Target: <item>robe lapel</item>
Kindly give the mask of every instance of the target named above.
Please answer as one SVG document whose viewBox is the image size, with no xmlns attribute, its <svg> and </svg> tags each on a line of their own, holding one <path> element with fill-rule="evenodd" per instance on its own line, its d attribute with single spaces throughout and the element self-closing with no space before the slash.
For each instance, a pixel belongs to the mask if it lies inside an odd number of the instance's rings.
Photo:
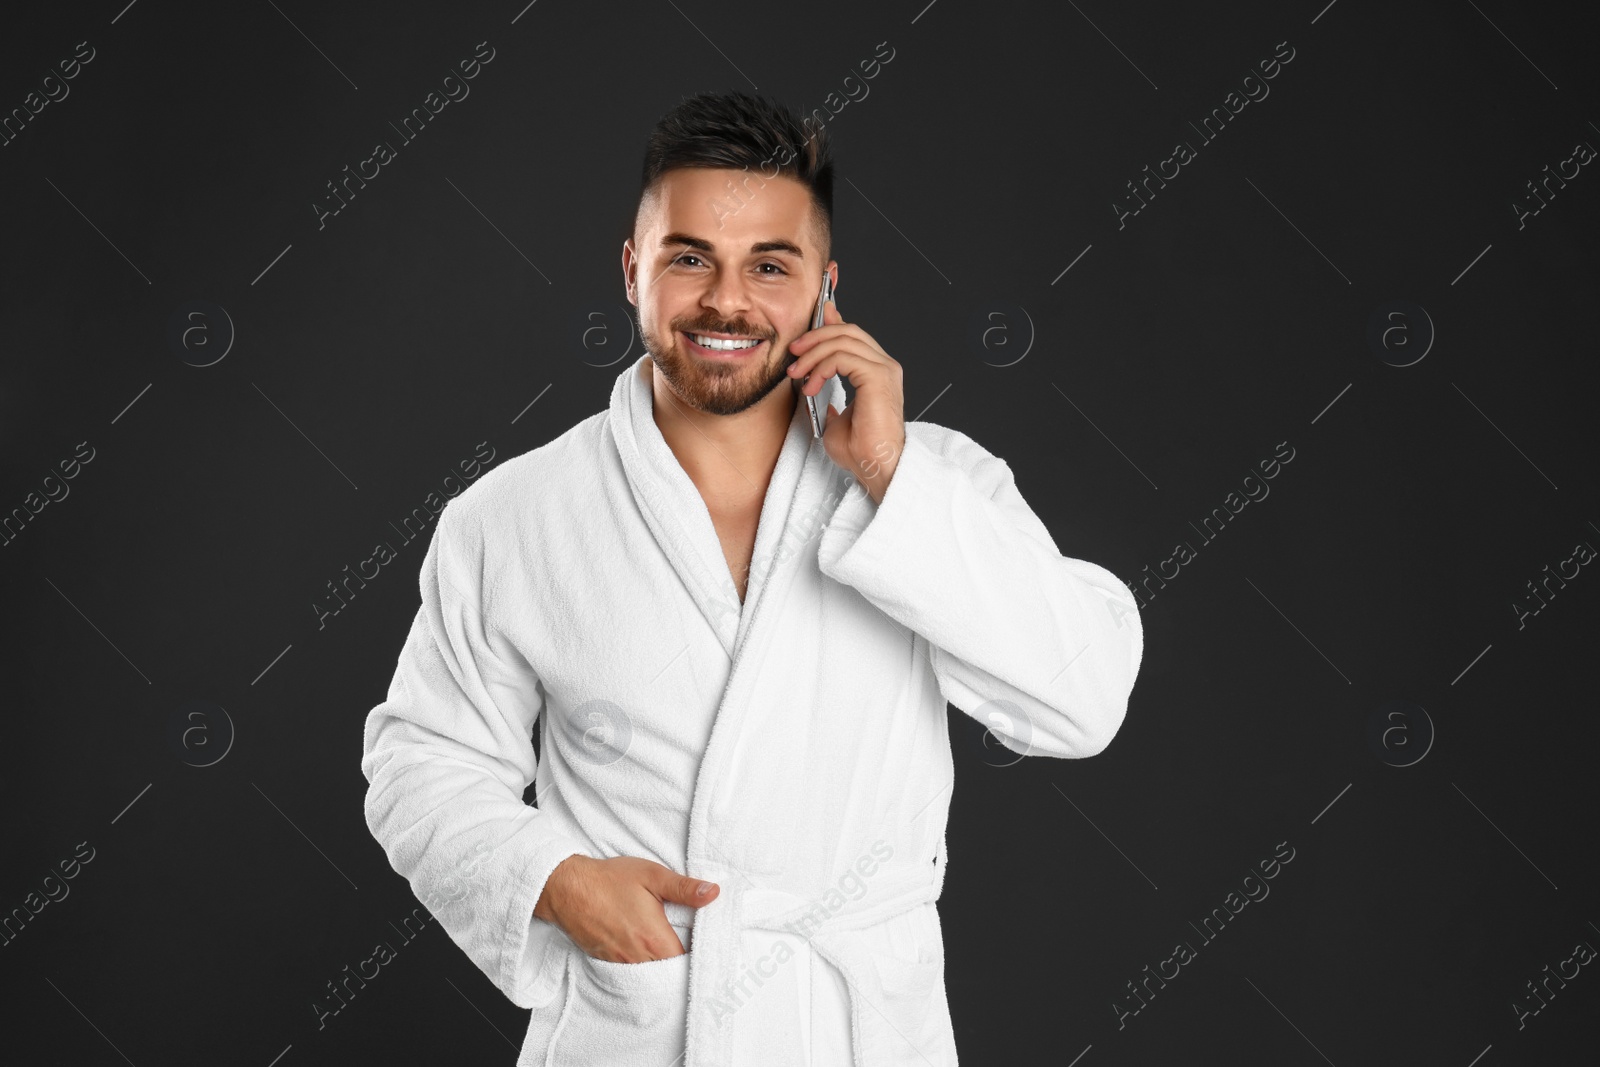
<svg viewBox="0 0 1600 1067">
<path fill-rule="evenodd" d="M 785 552 L 782 547 L 803 475 L 825 474 L 836 469 L 810 431 L 809 417 L 804 404 L 798 402 L 762 504 L 745 600 L 741 603 L 706 504 L 663 437 L 653 417 L 652 362 L 648 352 L 616 378 L 610 401 L 610 426 L 631 491 L 661 550 L 731 661 L 741 646 L 756 604 Z M 842 386 L 833 378 L 824 389 L 823 398 L 842 408 Z"/>
</svg>

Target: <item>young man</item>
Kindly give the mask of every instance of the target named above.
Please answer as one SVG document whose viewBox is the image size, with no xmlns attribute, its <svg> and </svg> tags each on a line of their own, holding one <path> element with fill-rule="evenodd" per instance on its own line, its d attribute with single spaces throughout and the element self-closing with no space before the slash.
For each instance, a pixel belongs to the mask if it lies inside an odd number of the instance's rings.
<svg viewBox="0 0 1600 1067">
<path fill-rule="evenodd" d="M 622 247 L 622 271 L 648 352 L 616 377 L 608 409 L 486 474 L 444 509 L 421 569 L 421 602 L 386 699 L 366 717 L 363 764 L 368 828 L 452 938 L 515 1004 L 533 1009 L 519 1065 L 955 1065 L 938 911 L 953 772 L 945 702 L 986 723 L 1012 751 L 1075 759 L 1102 751 L 1121 724 L 1143 652 L 1143 633 L 1132 593 L 1107 569 L 1062 555 L 1001 461 L 959 431 L 903 418 L 902 365 L 829 303 L 824 326 L 810 328 L 831 252 L 832 167 L 826 136 L 784 109 L 744 94 L 697 95 L 665 115 L 649 140 L 633 236 Z M 802 393 L 827 399 L 825 433 L 816 441 Z"/>
</svg>

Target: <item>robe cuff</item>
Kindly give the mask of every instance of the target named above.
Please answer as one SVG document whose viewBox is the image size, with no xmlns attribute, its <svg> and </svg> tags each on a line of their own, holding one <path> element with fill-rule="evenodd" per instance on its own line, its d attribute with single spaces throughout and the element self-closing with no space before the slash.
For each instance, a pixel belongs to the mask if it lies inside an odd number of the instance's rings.
<svg viewBox="0 0 1600 1067">
<path fill-rule="evenodd" d="M 853 480 L 823 531 L 818 547 L 818 564 L 824 574 L 854 586 L 856 573 L 881 572 L 885 562 L 895 557 L 908 523 L 914 528 L 948 514 L 948 508 L 939 503 L 952 493 L 954 479 L 966 479 L 966 474 L 958 465 L 938 454 L 908 430 L 903 450 L 881 502 L 875 503 L 859 481 Z"/>
<path fill-rule="evenodd" d="M 558 988 L 566 953 L 556 951 L 558 941 L 571 941 L 558 926 L 534 916 L 533 912 L 551 873 L 572 854 L 596 858 L 579 841 L 565 833 L 540 826 L 531 848 L 531 854 L 512 884 L 504 920 L 504 948 L 500 962 L 501 980 L 499 984 L 513 1002 L 523 1007 L 538 1008 L 549 1002 Z"/>
<path fill-rule="evenodd" d="M 1090 561 L 1062 556 L 1048 530 L 1018 492 L 1008 465 L 964 436 L 949 430 L 942 440 L 912 433 L 878 506 L 858 485 L 850 487 L 822 534 L 816 555 L 822 575 L 850 588 L 925 642 L 930 666 L 946 701 L 988 726 L 984 706 L 993 700 L 1013 704 L 1027 732 L 1004 732 L 1013 751 L 1077 758 L 1102 751 L 1120 726 L 1142 656 L 1143 634 L 1132 592 L 1114 573 Z M 1052 666 L 1072 654 L 1073 674 Z"/>
</svg>

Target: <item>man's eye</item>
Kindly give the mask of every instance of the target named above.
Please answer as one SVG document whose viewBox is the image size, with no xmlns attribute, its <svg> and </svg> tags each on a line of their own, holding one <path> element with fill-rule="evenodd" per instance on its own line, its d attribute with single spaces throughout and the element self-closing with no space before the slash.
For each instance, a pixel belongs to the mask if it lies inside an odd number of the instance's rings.
<svg viewBox="0 0 1600 1067">
<path fill-rule="evenodd" d="M 698 257 L 692 253 L 683 253 L 676 257 L 673 261 L 674 264 L 683 262 L 690 259 L 698 260 Z"/>
<path fill-rule="evenodd" d="M 772 262 L 769 262 L 758 265 L 762 267 L 772 267 L 779 274 L 787 274 L 787 271 L 783 270 L 783 268 L 777 264 Z"/>
</svg>

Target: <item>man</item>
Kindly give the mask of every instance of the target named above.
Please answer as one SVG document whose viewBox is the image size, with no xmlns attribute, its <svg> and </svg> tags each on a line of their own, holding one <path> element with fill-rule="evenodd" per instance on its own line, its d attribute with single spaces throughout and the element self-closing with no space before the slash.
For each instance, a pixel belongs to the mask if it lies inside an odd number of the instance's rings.
<svg viewBox="0 0 1600 1067">
<path fill-rule="evenodd" d="M 829 303 L 824 326 L 810 328 L 824 270 L 839 279 L 831 253 L 832 165 L 826 136 L 781 108 L 745 94 L 699 94 L 662 117 L 647 146 L 642 193 L 621 266 L 648 353 L 617 375 L 608 408 L 486 474 L 444 509 L 421 569 L 421 602 L 388 693 L 364 724 L 365 817 L 392 862 L 463 950 L 515 1004 L 533 1009 L 519 1065 L 955 1065 L 938 911 L 953 772 L 945 702 L 986 723 L 1013 752 L 1071 758 L 1099 753 L 1121 725 L 1144 645 L 1133 595 L 1104 567 L 1064 556 L 1018 492 L 1008 466 L 957 430 L 903 418 L 902 365 Z M 802 393 L 826 399 L 825 432 L 816 442 Z"/>
</svg>

